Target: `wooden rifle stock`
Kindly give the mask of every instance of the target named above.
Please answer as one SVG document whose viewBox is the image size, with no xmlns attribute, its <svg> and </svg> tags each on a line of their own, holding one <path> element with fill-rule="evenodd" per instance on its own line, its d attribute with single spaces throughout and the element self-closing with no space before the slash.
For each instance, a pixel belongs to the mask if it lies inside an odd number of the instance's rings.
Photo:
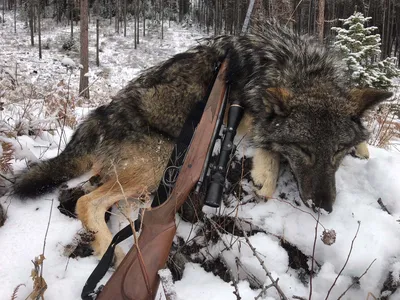
<svg viewBox="0 0 400 300">
<path fill-rule="evenodd" d="M 142 230 L 137 243 L 130 250 L 96 299 L 101 300 L 115 299 L 134 300 L 151 300 L 155 298 L 159 283 L 158 271 L 165 266 L 176 231 L 175 218 L 176 212 L 184 203 L 199 179 L 205 162 L 219 114 L 224 102 L 227 90 L 225 79 L 227 60 L 225 60 L 220 68 L 204 110 L 203 114 L 195 132 L 184 162 L 172 191 L 167 201 L 157 207 L 145 210 L 142 216 Z"/>
</svg>

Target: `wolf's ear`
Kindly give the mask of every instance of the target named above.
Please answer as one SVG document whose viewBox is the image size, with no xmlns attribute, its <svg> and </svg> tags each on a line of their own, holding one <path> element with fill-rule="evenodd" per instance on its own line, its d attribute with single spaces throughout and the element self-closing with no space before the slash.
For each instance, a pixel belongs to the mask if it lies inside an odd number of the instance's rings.
<svg viewBox="0 0 400 300">
<path fill-rule="evenodd" d="M 369 88 L 363 89 L 353 89 L 350 93 L 351 99 L 355 105 L 355 112 L 357 115 L 361 115 L 367 110 L 372 108 L 376 105 L 388 99 L 393 96 L 393 93 L 391 92 L 380 90 Z"/>
<path fill-rule="evenodd" d="M 272 112 L 268 110 L 271 108 L 273 113 L 274 112 L 278 115 L 287 115 L 289 112 L 289 106 L 288 104 L 292 95 L 291 91 L 290 90 L 283 88 L 276 87 L 272 88 L 268 88 L 267 91 L 270 97 L 268 99 L 268 104 L 272 104 L 272 107 L 267 107 L 267 111 L 270 113 Z"/>
</svg>

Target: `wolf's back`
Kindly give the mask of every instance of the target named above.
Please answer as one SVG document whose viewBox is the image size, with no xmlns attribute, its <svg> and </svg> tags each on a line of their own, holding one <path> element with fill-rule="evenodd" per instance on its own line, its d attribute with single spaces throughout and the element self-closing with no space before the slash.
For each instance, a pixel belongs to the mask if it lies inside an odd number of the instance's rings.
<svg viewBox="0 0 400 300">
<path fill-rule="evenodd" d="M 14 194 L 22 198 L 35 197 L 50 191 L 62 183 L 73 178 L 83 174 L 91 168 L 93 162 L 92 155 L 99 143 L 101 135 L 101 126 L 104 116 L 103 111 L 105 107 L 100 107 L 92 112 L 89 116 L 77 129 L 63 152 L 54 158 L 33 165 L 23 173 L 18 175 L 15 183 L 13 189 Z"/>
</svg>

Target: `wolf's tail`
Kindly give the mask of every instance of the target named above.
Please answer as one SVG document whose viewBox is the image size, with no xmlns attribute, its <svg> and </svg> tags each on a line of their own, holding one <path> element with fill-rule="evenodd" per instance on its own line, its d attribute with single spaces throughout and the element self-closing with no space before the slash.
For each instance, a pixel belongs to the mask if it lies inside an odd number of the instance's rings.
<svg viewBox="0 0 400 300">
<path fill-rule="evenodd" d="M 54 158 L 35 164 L 23 173 L 17 176 L 16 180 L 13 186 L 13 190 L 14 194 L 22 198 L 35 197 L 50 191 L 64 182 L 68 180 L 83 174 L 91 168 L 93 162 L 91 153 L 92 154 L 98 146 L 101 136 L 101 128 L 104 121 L 104 107 L 99 107 L 89 115 L 87 119 L 80 125 L 73 135 L 71 140 L 67 145 L 65 149 L 61 154 Z"/>
</svg>

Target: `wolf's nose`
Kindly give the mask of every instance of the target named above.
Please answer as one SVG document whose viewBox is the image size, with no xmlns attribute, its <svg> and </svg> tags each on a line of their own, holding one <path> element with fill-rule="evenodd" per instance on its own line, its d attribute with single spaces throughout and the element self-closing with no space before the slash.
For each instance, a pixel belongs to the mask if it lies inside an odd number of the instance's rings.
<svg viewBox="0 0 400 300">
<path fill-rule="evenodd" d="M 316 209 L 317 208 L 319 207 L 321 210 L 325 210 L 327 213 L 331 213 L 333 210 L 333 205 L 330 203 L 328 203 L 324 202 L 320 203 L 320 205 L 316 205 Z M 317 201 L 316 203 L 318 203 Z"/>
<path fill-rule="evenodd" d="M 327 212 L 330 213 L 333 211 L 333 206 L 331 205 L 324 205 L 320 208 L 323 209 Z"/>
</svg>

